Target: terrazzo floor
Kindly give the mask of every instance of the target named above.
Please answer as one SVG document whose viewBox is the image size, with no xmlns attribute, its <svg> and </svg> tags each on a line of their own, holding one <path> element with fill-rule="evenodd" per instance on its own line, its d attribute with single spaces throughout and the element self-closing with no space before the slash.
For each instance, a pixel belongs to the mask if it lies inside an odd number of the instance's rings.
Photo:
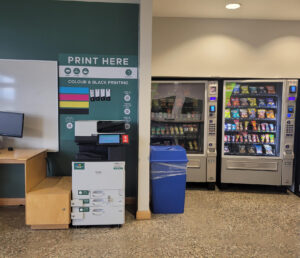
<svg viewBox="0 0 300 258">
<path fill-rule="evenodd" d="M 128 210 L 126 214 L 126 224 L 121 228 L 98 227 L 86 228 L 72 228 L 68 230 L 50 230 L 34 231 L 25 225 L 24 218 L 24 207 L 10 207 L 0 208 L 0 257 L 273 257 L 300 257 L 300 198 L 288 192 L 287 194 L 261 191 L 208 191 L 204 189 L 193 189 L 186 192 L 186 200 L 185 213 L 177 215 L 153 215 L 152 220 L 146 221 L 136 221 L 133 214 Z"/>
</svg>

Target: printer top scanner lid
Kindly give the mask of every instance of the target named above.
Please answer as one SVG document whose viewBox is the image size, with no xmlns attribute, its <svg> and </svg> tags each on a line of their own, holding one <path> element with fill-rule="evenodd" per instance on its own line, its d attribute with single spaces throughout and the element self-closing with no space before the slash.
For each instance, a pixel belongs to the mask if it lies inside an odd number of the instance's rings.
<svg viewBox="0 0 300 258">
<path fill-rule="evenodd" d="M 125 121 L 98 121 L 97 124 L 97 132 L 100 133 L 124 133 L 125 131 Z"/>
</svg>

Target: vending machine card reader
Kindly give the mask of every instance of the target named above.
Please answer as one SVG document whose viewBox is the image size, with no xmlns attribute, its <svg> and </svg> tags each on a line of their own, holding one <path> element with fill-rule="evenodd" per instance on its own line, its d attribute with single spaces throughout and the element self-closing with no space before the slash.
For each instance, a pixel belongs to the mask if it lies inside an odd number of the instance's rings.
<svg viewBox="0 0 300 258">
<path fill-rule="evenodd" d="M 72 225 L 120 225 L 125 224 L 125 146 L 129 144 L 129 137 L 125 132 L 125 121 L 75 121 L 75 141 L 79 147 L 79 151 L 76 155 L 75 159 L 72 163 L 72 199 L 71 203 L 72 209 Z"/>
</svg>

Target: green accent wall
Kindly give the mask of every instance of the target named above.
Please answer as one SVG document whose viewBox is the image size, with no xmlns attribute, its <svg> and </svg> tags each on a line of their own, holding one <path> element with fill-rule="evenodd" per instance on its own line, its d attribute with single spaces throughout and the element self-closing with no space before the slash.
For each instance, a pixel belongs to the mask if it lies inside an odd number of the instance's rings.
<svg viewBox="0 0 300 258">
<path fill-rule="evenodd" d="M 25 194 L 25 190 L 24 183 L 25 181 L 24 166 L 23 164 L 19 164 L 13 165 L 9 164 L 7 165 L 1 164 L 0 167 L 0 198 L 24 198 Z"/>
<path fill-rule="evenodd" d="M 10 0 L 8 1 L 0 1 L 0 59 L 7 59 L 53 60 L 58 60 L 59 54 L 64 53 L 84 54 L 138 56 L 138 52 L 139 4 L 118 4 L 110 3 L 47 1 L 20 1 Z M 24 196 L 24 177 L 18 165 L 10 165 L 9 169 L 5 166 L 0 166 L 0 190 L 0 198 L 9 197 L 19 198 Z M 137 188 L 137 152 L 138 140 L 137 136 L 132 139 L 132 147 L 128 153 L 130 156 L 130 170 L 126 175 L 126 196 L 136 196 Z M 62 151 L 48 154 L 49 161 L 50 175 L 58 176 L 63 175 L 71 175 L 71 170 L 67 170 L 61 162 L 65 159 L 69 161 L 72 158 L 69 153 L 64 153 L 63 149 L 68 146 L 60 146 Z M 4 184 L 9 184 L 11 187 L 3 187 Z M 137 126 L 133 129 L 137 132 Z"/>
</svg>

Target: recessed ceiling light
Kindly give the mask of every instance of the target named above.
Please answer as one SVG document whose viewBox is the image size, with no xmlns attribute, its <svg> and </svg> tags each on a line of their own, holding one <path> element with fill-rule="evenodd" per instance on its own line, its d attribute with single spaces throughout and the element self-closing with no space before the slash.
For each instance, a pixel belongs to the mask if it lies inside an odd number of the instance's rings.
<svg viewBox="0 0 300 258">
<path fill-rule="evenodd" d="M 226 3 L 226 8 L 232 10 L 234 10 L 239 8 L 242 6 L 238 3 L 228 3 L 227 5 Z"/>
</svg>

